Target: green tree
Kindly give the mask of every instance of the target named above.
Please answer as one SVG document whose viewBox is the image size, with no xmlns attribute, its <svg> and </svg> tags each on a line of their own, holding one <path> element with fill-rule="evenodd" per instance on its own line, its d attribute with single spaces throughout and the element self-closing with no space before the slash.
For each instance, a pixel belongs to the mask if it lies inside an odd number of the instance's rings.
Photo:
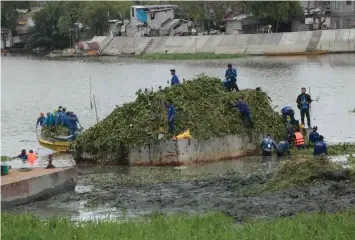
<svg viewBox="0 0 355 240">
<path fill-rule="evenodd" d="M 35 26 L 30 29 L 28 38 L 26 39 L 26 43 L 27 47 L 35 48 L 36 47 L 45 47 L 50 50 L 54 48 L 62 48 L 68 46 L 70 42 L 67 36 L 61 35 L 58 29 L 57 24 L 63 12 L 63 6 L 66 2 L 50 2 L 46 4 L 45 3 L 44 7 L 33 15 Z"/>
<path fill-rule="evenodd" d="M 250 1 L 248 2 L 244 2 L 244 11 L 247 12 L 252 13 L 256 18 L 261 19 L 268 19 L 276 22 L 276 32 L 280 22 L 291 22 L 293 18 L 298 18 L 303 17 L 303 11 L 298 1 Z"/>
<path fill-rule="evenodd" d="M 16 10 L 17 9 L 26 9 L 30 6 L 29 5 L 30 2 L 26 1 L 1 1 L 1 27 L 14 28 L 16 27 L 19 14 Z"/>
</svg>

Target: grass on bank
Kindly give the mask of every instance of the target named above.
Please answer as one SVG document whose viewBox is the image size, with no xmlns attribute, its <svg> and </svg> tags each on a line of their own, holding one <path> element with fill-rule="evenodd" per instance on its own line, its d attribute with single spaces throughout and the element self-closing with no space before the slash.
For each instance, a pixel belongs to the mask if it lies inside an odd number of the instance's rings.
<svg viewBox="0 0 355 240">
<path fill-rule="evenodd" d="M 203 240 L 210 239 L 255 239 L 286 240 L 320 239 L 324 240 L 343 239 L 352 239 L 355 234 L 355 214 L 353 210 L 348 212 L 335 214 L 300 214 L 293 218 L 280 218 L 269 221 L 253 221 L 240 225 L 236 225 L 232 219 L 222 214 L 216 213 L 190 217 L 186 215 L 176 215 L 167 217 L 157 214 L 148 219 L 144 218 L 136 220 L 130 220 L 125 222 L 109 221 L 91 221 L 74 223 L 66 218 L 54 217 L 49 219 L 43 220 L 31 215 L 16 215 L 3 213 L 1 224 L 2 229 L 1 234 L 2 239 L 13 240 L 11 239 L 34 240 L 46 239 L 57 240 L 111 240 L 115 239 L 150 240 L 162 240 L 171 239 L 186 240 L 199 239 Z"/>
<path fill-rule="evenodd" d="M 207 59 L 205 60 L 212 59 L 229 59 L 245 57 L 245 55 L 243 54 L 224 54 L 206 53 L 201 52 L 197 53 L 157 53 L 138 55 L 137 58 L 151 60 L 202 60 Z"/>
</svg>

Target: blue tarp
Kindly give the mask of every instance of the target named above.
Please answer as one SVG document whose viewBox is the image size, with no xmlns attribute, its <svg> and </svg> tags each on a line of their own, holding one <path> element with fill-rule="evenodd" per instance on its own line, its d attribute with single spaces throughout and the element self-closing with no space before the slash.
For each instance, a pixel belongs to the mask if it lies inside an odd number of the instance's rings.
<svg viewBox="0 0 355 240">
<path fill-rule="evenodd" d="M 145 9 L 137 9 L 137 19 L 142 22 L 145 23 L 147 23 L 147 15 L 145 11 L 143 10 Z"/>
</svg>

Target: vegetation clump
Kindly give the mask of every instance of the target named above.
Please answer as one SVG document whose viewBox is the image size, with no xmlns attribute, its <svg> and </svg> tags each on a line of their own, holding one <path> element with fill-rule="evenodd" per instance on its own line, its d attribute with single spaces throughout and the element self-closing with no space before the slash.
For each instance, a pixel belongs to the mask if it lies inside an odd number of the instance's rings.
<svg viewBox="0 0 355 240">
<path fill-rule="evenodd" d="M 167 112 L 163 105 L 163 101 L 168 101 L 176 107 L 176 134 L 189 128 L 193 138 L 200 139 L 209 139 L 215 137 L 220 137 L 232 134 L 243 135 L 248 134 L 251 139 L 259 139 L 260 134 L 268 132 L 274 135 L 277 139 L 285 136 L 286 130 L 281 115 L 271 107 L 271 100 L 265 92 L 249 89 L 236 92 L 227 92 L 222 87 L 220 79 L 201 75 L 191 81 L 187 81 L 181 84 L 156 91 L 152 89 L 139 90 L 135 101 L 116 108 L 111 114 L 102 121 L 82 133 L 74 144 L 75 152 L 80 153 L 84 152 L 103 157 L 109 154 L 117 154 L 123 147 L 134 147 L 157 142 L 159 133 L 163 133 L 169 138 L 174 136 L 167 132 Z M 251 109 L 254 126 L 251 130 L 246 129 L 238 112 L 231 108 L 241 94 Z"/>
<path fill-rule="evenodd" d="M 48 138 L 52 138 L 56 136 L 68 136 L 69 134 L 69 129 L 67 127 L 61 126 L 45 126 L 41 128 L 41 133 L 43 137 Z"/>
<path fill-rule="evenodd" d="M 310 184 L 315 183 L 319 181 L 326 180 L 338 181 L 345 180 L 349 179 L 353 177 L 349 169 L 345 169 L 339 164 L 331 162 L 329 158 L 325 156 L 319 156 L 317 157 L 307 158 L 303 158 L 296 160 L 290 160 L 286 161 L 280 165 L 279 169 L 273 173 L 272 177 L 267 181 L 260 186 L 253 187 L 244 191 L 244 195 L 253 195 L 258 194 L 264 192 L 272 192 L 288 188 L 300 187 L 304 187 Z"/>
</svg>

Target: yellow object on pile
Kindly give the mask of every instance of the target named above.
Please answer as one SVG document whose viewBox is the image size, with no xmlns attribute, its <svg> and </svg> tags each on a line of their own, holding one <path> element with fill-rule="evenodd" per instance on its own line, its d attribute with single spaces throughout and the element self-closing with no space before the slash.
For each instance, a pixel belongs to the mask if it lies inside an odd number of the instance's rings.
<svg viewBox="0 0 355 240">
<path fill-rule="evenodd" d="M 189 129 L 184 132 L 176 136 L 176 139 L 180 140 L 183 139 L 191 139 L 192 137 L 190 133 L 190 130 Z"/>
</svg>

